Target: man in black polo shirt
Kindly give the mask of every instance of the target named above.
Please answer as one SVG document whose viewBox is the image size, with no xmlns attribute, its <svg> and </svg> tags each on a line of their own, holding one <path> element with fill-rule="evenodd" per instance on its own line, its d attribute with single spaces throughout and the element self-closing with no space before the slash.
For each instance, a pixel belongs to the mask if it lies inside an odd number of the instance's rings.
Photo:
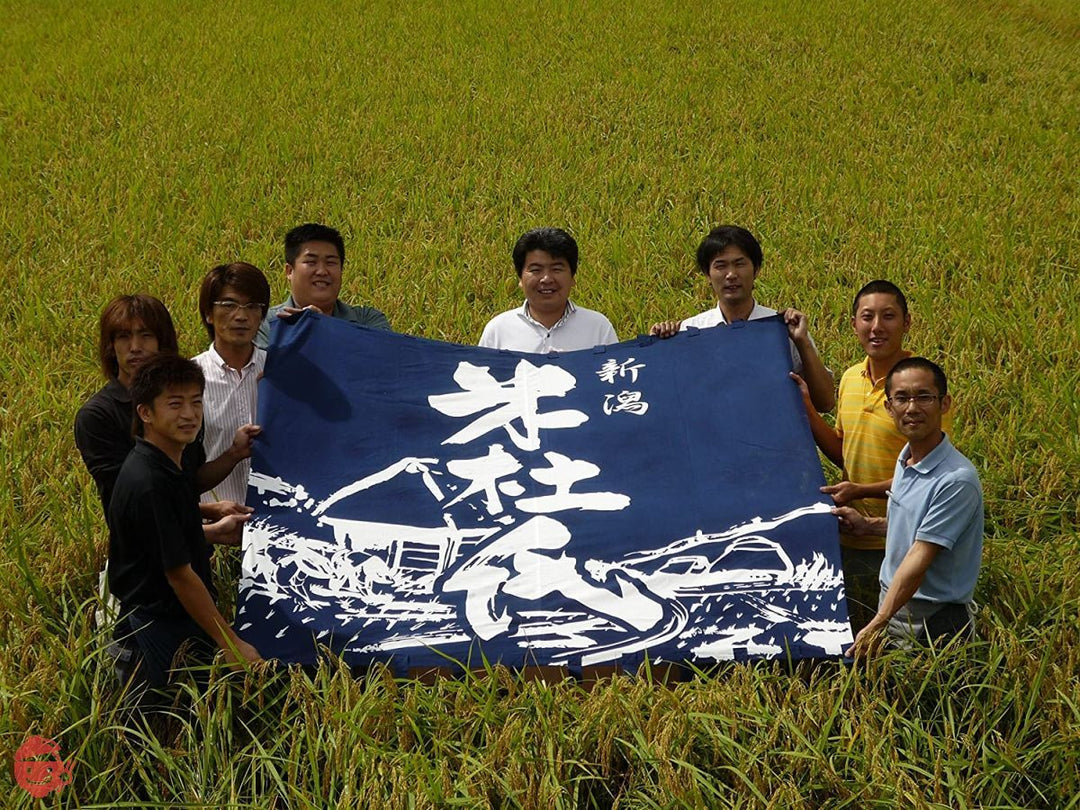
<svg viewBox="0 0 1080 810">
<path fill-rule="evenodd" d="M 121 606 L 121 617 L 136 652 L 128 667 L 117 666 L 123 680 L 132 675 L 134 687 L 165 687 L 174 657 L 181 646 L 189 642 L 196 657 L 209 660 L 216 646 L 224 650 L 226 659 L 235 664 L 261 660 L 257 649 L 240 639 L 215 606 L 208 551 L 195 494 L 190 478 L 181 471 L 183 449 L 197 438 L 202 424 L 203 374 L 194 362 L 174 355 L 160 353 L 140 364 L 129 389 L 136 416 L 137 442 L 118 472 L 109 503 L 110 551 L 109 585 Z M 232 519 L 240 524 L 246 517 L 236 514 Z"/>
<path fill-rule="evenodd" d="M 137 368 L 157 353 L 178 354 L 178 342 L 172 319 L 165 305 L 157 298 L 144 294 L 116 296 L 102 311 L 99 321 L 98 359 L 107 383 L 78 410 L 74 427 L 75 441 L 87 469 L 95 483 L 106 519 L 117 473 L 134 444 L 132 433 L 133 414 L 129 388 Z M 238 431 L 231 447 L 217 459 L 208 463 L 201 440 L 192 442 L 184 450 L 182 466 L 199 492 L 208 490 L 226 477 L 240 460 L 250 454 L 251 441 L 260 430 L 249 424 Z M 251 513 L 250 508 L 229 500 L 200 505 L 203 519 L 209 521 L 203 528 L 209 543 L 235 544 L 241 525 L 230 519 L 230 515 Z M 99 574 L 98 585 L 103 608 L 96 613 L 97 625 L 102 626 L 115 615 L 115 603 L 105 587 L 108 563 Z M 110 655 L 121 651 L 110 646 Z"/>
<path fill-rule="evenodd" d="M 116 296 L 104 309 L 99 320 L 99 363 L 108 382 L 81 407 L 76 416 L 74 430 L 76 443 L 85 464 L 94 481 L 106 516 L 116 475 L 133 444 L 131 428 L 133 415 L 129 388 L 139 367 L 157 353 L 178 354 L 177 336 L 169 312 L 159 299 L 145 294 Z M 226 477 L 237 463 L 250 454 L 251 441 L 260 430 L 254 425 L 246 425 L 237 433 L 232 445 L 219 457 L 208 463 L 201 441 L 192 442 L 185 449 L 182 466 L 192 477 L 200 492 L 208 491 Z M 216 521 L 227 515 L 251 510 L 229 501 L 203 505 L 202 514 L 205 519 Z M 207 530 L 213 543 L 218 527 L 208 526 Z"/>
</svg>

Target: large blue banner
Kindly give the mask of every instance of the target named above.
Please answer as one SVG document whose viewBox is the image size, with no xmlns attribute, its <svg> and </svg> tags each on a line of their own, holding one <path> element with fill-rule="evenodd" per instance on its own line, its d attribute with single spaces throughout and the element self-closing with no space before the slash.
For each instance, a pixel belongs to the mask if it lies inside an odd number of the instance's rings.
<svg viewBox="0 0 1080 810">
<path fill-rule="evenodd" d="M 684 333 L 665 341 L 646 338 L 591 350 L 541 356 L 476 348 L 393 334 L 307 313 L 275 328 L 259 394 L 260 436 L 253 455 L 248 502 L 256 511 L 246 528 L 237 628 L 264 656 L 310 663 L 324 644 L 354 664 L 389 660 L 398 670 L 497 661 L 511 666 L 556 665 L 575 673 L 583 666 L 661 661 L 699 662 L 781 656 L 834 657 L 851 641 L 843 593 L 836 525 L 798 390 L 791 380 L 787 331 L 778 318 Z"/>
</svg>

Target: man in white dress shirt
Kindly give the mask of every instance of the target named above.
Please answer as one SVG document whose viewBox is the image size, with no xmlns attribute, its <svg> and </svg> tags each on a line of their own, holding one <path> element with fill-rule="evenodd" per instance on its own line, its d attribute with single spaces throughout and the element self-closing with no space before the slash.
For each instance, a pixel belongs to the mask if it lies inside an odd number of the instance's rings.
<svg viewBox="0 0 1080 810">
<path fill-rule="evenodd" d="M 214 267 L 204 278 L 200 292 L 199 306 L 201 319 L 212 341 L 210 348 L 193 359 L 202 369 L 206 381 L 203 400 L 205 433 L 204 444 L 208 456 L 215 457 L 227 447 L 238 428 L 255 423 L 257 382 L 264 368 L 266 352 L 253 343 L 269 307 L 270 287 L 263 273 L 251 264 L 235 262 Z M 245 457 L 217 487 L 202 496 L 203 501 L 225 500 L 243 504 L 246 500 L 250 460 Z"/>
<path fill-rule="evenodd" d="M 753 288 L 763 261 L 762 247 L 749 231 L 739 226 L 724 225 L 713 229 L 699 245 L 696 258 L 700 271 L 707 276 L 718 302 L 716 307 L 682 321 L 668 321 L 654 324 L 649 333 L 665 338 L 689 327 L 707 328 L 742 320 L 756 320 L 778 315 L 778 311 L 759 305 L 753 297 Z M 808 330 L 808 319 L 804 313 L 789 307 L 782 314 L 788 330 L 793 370 L 806 381 L 814 407 L 821 412 L 831 411 L 835 404 L 834 382 L 831 371 L 823 364 Z"/>
<path fill-rule="evenodd" d="M 568 297 L 574 285 L 578 261 L 578 247 L 574 239 L 561 228 L 544 227 L 528 231 L 519 238 L 513 250 L 513 261 L 525 299 L 524 305 L 497 315 L 485 326 L 479 342 L 481 347 L 536 353 L 571 351 L 618 343 L 618 338 L 609 320 L 603 314 L 573 304 Z"/>
</svg>

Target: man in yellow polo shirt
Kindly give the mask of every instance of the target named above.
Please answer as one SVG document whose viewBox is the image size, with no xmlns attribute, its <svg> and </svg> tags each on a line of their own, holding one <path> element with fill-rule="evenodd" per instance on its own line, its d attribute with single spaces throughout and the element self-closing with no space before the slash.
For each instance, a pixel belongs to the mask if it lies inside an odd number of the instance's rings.
<svg viewBox="0 0 1080 810">
<path fill-rule="evenodd" d="M 905 295 L 890 281 L 876 280 L 865 285 L 855 296 L 852 309 L 852 327 L 866 355 L 865 359 L 847 369 L 840 381 L 835 429 L 828 425 L 812 406 L 807 408 L 814 437 L 823 454 L 843 470 L 843 481 L 822 489 L 832 497 L 837 506 L 848 505 L 868 517 L 885 517 L 886 500 L 897 458 L 906 441 L 885 408 L 885 378 L 897 362 L 912 355 L 902 347 L 911 322 Z M 848 606 L 853 632 L 858 632 L 876 613 L 879 588 L 879 572 L 884 556 L 884 538 L 842 534 L 840 540 Z M 952 429 L 950 417 L 944 429 Z"/>
</svg>

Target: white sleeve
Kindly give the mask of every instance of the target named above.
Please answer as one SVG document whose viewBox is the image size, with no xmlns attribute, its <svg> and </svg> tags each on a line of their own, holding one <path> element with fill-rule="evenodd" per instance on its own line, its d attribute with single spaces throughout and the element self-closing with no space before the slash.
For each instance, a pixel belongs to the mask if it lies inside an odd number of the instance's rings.
<svg viewBox="0 0 1080 810">
<path fill-rule="evenodd" d="M 493 326 L 495 319 L 491 319 L 485 326 L 483 330 L 479 341 L 477 345 L 481 347 L 497 349 L 498 347 Z"/>
</svg>

